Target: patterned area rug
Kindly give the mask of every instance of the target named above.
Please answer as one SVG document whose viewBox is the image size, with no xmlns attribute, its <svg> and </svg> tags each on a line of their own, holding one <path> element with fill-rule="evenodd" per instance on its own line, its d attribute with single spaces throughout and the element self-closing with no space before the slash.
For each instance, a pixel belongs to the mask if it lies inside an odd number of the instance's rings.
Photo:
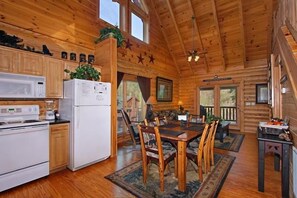
<svg viewBox="0 0 297 198">
<path fill-rule="evenodd" d="M 169 164 L 169 171 L 165 172 L 164 181 L 164 185 L 165 191 L 160 193 L 160 188 L 158 168 L 155 164 L 150 164 L 146 185 L 143 184 L 142 167 L 142 163 L 143 162 L 139 161 L 124 168 L 112 174 L 105 177 L 114 183 L 123 188 L 137 197 L 146 198 L 155 197 L 159 198 L 164 197 L 169 198 L 173 197 L 178 198 L 183 198 L 202 197 L 200 198 L 216 197 L 218 194 L 231 167 L 235 158 L 235 157 L 227 155 L 215 154 L 215 166 L 211 167 L 211 172 L 207 174 L 204 174 L 204 180 L 201 184 L 198 180 L 197 166 L 193 163 L 188 163 L 187 172 L 187 178 L 186 191 L 184 192 L 179 191 L 177 187 L 178 183 L 177 178 L 174 177 L 174 164 Z"/>
<path fill-rule="evenodd" d="M 223 143 L 218 140 L 215 140 L 215 148 L 227 150 L 231 151 L 238 152 L 243 141 L 245 136 L 244 134 L 233 133 L 229 133 L 229 136 L 226 136 L 223 141 Z"/>
</svg>

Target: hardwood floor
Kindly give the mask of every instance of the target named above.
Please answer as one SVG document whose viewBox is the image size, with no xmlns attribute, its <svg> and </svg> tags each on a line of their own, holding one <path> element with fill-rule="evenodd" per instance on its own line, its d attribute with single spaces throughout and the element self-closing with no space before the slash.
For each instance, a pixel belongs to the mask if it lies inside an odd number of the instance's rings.
<svg viewBox="0 0 297 198">
<path fill-rule="evenodd" d="M 69 170 L 65 170 L 52 174 L 47 177 L 28 183 L 0 193 L 0 198 L 49 198 L 70 197 L 74 198 L 89 197 L 134 197 L 134 196 L 104 178 L 105 176 L 130 164 L 141 159 L 140 147 L 136 148 L 129 146 L 124 146 L 119 150 L 117 158 L 110 159 L 85 168 L 75 172 Z M 258 192 L 257 187 L 258 182 L 257 177 L 258 173 L 257 164 L 258 151 L 256 135 L 254 134 L 247 134 L 239 152 L 237 153 L 220 150 L 216 150 L 216 152 L 229 154 L 235 156 L 236 159 L 220 192 L 218 197 L 226 198 L 235 197 L 251 197 L 281 197 L 280 173 L 273 170 L 273 156 L 266 156 L 265 161 L 265 193 Z"/>
</svg>

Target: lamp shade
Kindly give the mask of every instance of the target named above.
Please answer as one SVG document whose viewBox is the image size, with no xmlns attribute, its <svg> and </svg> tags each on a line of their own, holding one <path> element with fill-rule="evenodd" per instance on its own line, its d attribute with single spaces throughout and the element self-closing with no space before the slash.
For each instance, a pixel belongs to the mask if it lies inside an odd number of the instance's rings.
<svg viewBox="0 0 297 198">
<path fill-rule="evenodd" d="M 183 105 L 183 103 L 180 99 L 178 102 L 178 105 Z"/>
<path fill-rule="evenodd" d="M 158 104 L 157 103 L 155 96 L 150 96 L 146 103 L 146 104 L 150 104 L 150 105 L 154 104 Z"/>
</svg>

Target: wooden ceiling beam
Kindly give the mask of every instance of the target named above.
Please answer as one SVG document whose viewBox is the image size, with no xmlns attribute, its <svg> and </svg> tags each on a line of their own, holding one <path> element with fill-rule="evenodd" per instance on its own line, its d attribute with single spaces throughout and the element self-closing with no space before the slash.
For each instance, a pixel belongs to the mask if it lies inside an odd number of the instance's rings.
<svg viewBox="0 0 297 198">
<path fill-rule="evenodd" d="M 198 40 L 201 47 L 204 52 L 204 46 L 202 41 L 200 32 L 198 23 L 197 18 L 195 14 L 195 13 L 191 0 L 187 0 L 188 5 L 190 8 L 189 10 L 192 16 L 196 17 L 195 18 L 196 23 L 194 23 L 194 28 L 197 32 L 198 36 Z M 206 72 L 210 71 L 209 70 L 209 67 L 206 54 L 204 54 L 204 63 L 206 67 Z"/>
<path fill-rule="evenodd" d="M 224 55 L 224 50 L 222 44 L 221 34 L 219 25 L 218 21 L 217 12 L 215 1 L 216 0 L 212 0 L 211 2 L 212 4 L 212 8 L 214 20 L 215 26 L 218 34 L 217 37 L 219 41 L 219 49 L 221 54 L 222 60 L 222 65 L 225 72 L 226 69 L 226 65 Z"/>
<path fill-rule="evenodd" d="M 163 27 L 162 22 L 157 11 L 156 4 L 155 6 L 155 1 L 153 1 L 155 0 L 151 1 L 154 9 L 153 9 L 155 12 L 155 14 L 159 23 L 161 31 L 166 43 L 168 51 L 169 51 L 170 55 L 172 58 L 175 66 L 179 74 L 180 74 L 180 68 L 179 68 L 174 55 L 170 49 L 169 47 L 169 43 L 166 33 L 164 31 Z"/>
<path fill-rule="evenodd" d="M 275 3 L 271 0 L 266 0 L 264 1 L 267 8 L 267 57 L 269 61 L 270 57 L 270 56 L 272 52 L 272 37 L 273 31 L 272 33 L 273 21 L 273 3 Z"/>
<path fill-rule="evenodd" d="M 176 31 L 179 39 L 179 41 L 181 44 L 182 49 L 185 55 L 185 59 L 186 61 L 188 54 L 187 56 L 187 52 L 184 45 L 183 40 L 180 33 L 179 29 L 176 22 L 175 17 L 173 12 L 172 7 L 169 1 L 170 0 L 166 0 L 166 1 L 168 8 L 171 17 Z M 189 68 L 190 66 L 190 70 L 193 74 L 193 70 L 191 64 L 187 61 Z"/>
<path fill-rule="evenodd" d="M 242 55 L 243 61 L 242 59 L 243 67 L 244 69 L 246 66 L 246 50 L 245 41 L 246 41 L 245 37 L 244 22 L 243 11 L 243 7 L 242 0 L 239 0 L 238 3 L 239 13 L 240 27 L 241 39 L 243 43 L 242 50 Z"/>
</svg>

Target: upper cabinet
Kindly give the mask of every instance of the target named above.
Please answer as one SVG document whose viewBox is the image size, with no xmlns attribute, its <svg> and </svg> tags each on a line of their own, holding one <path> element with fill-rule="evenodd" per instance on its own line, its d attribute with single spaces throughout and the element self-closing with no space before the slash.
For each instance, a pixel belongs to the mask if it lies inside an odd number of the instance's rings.
<svg viewBox="0 0 297 198">
<path fill-rule="evenodd" d="M 48 57 L 44 57 L 43 64 L 44 62 L 45 67 L 46 87 L 46 97 L 49 98 L 62 98 L 63 94 L 63 83 L 64 71 L 63 73 L 64 67 L 64 62 L 61 60 Z"/>
<path fill-rule="evenodd" d="M 42 56 L 38 54 L 27 52 L 20 52 L 19 55 L 19 64 L 17 68 L 17 73 L 26 74 L 43 76 L 44 75 L 44 71 L 43 56 Z"/>
<path fill-rule="evenodd" d="M 1 59 L 0 70 L 1 72 L 16 73 L 22 74 L 37 75 L 42 76 L 44 75 L 44 71 L 43 56 L 39 54 L 37 54 L 30 52 L 23 51 L 16 49 L 9 48 L 1 46 L 0 47 L 0 61 Z"/>
<path fill-rule="evenodd" d="M 19 57 L 18 59 L 19 54 L 14 50 L 5 48 L 4 47 L 0 47 L 0 58 L 1 62 L 0 67 L 0 71 L 3 72 L 11 73 L 14 72 L 16 64 L 17 66 L 18 64 Z"/>
</svg>

